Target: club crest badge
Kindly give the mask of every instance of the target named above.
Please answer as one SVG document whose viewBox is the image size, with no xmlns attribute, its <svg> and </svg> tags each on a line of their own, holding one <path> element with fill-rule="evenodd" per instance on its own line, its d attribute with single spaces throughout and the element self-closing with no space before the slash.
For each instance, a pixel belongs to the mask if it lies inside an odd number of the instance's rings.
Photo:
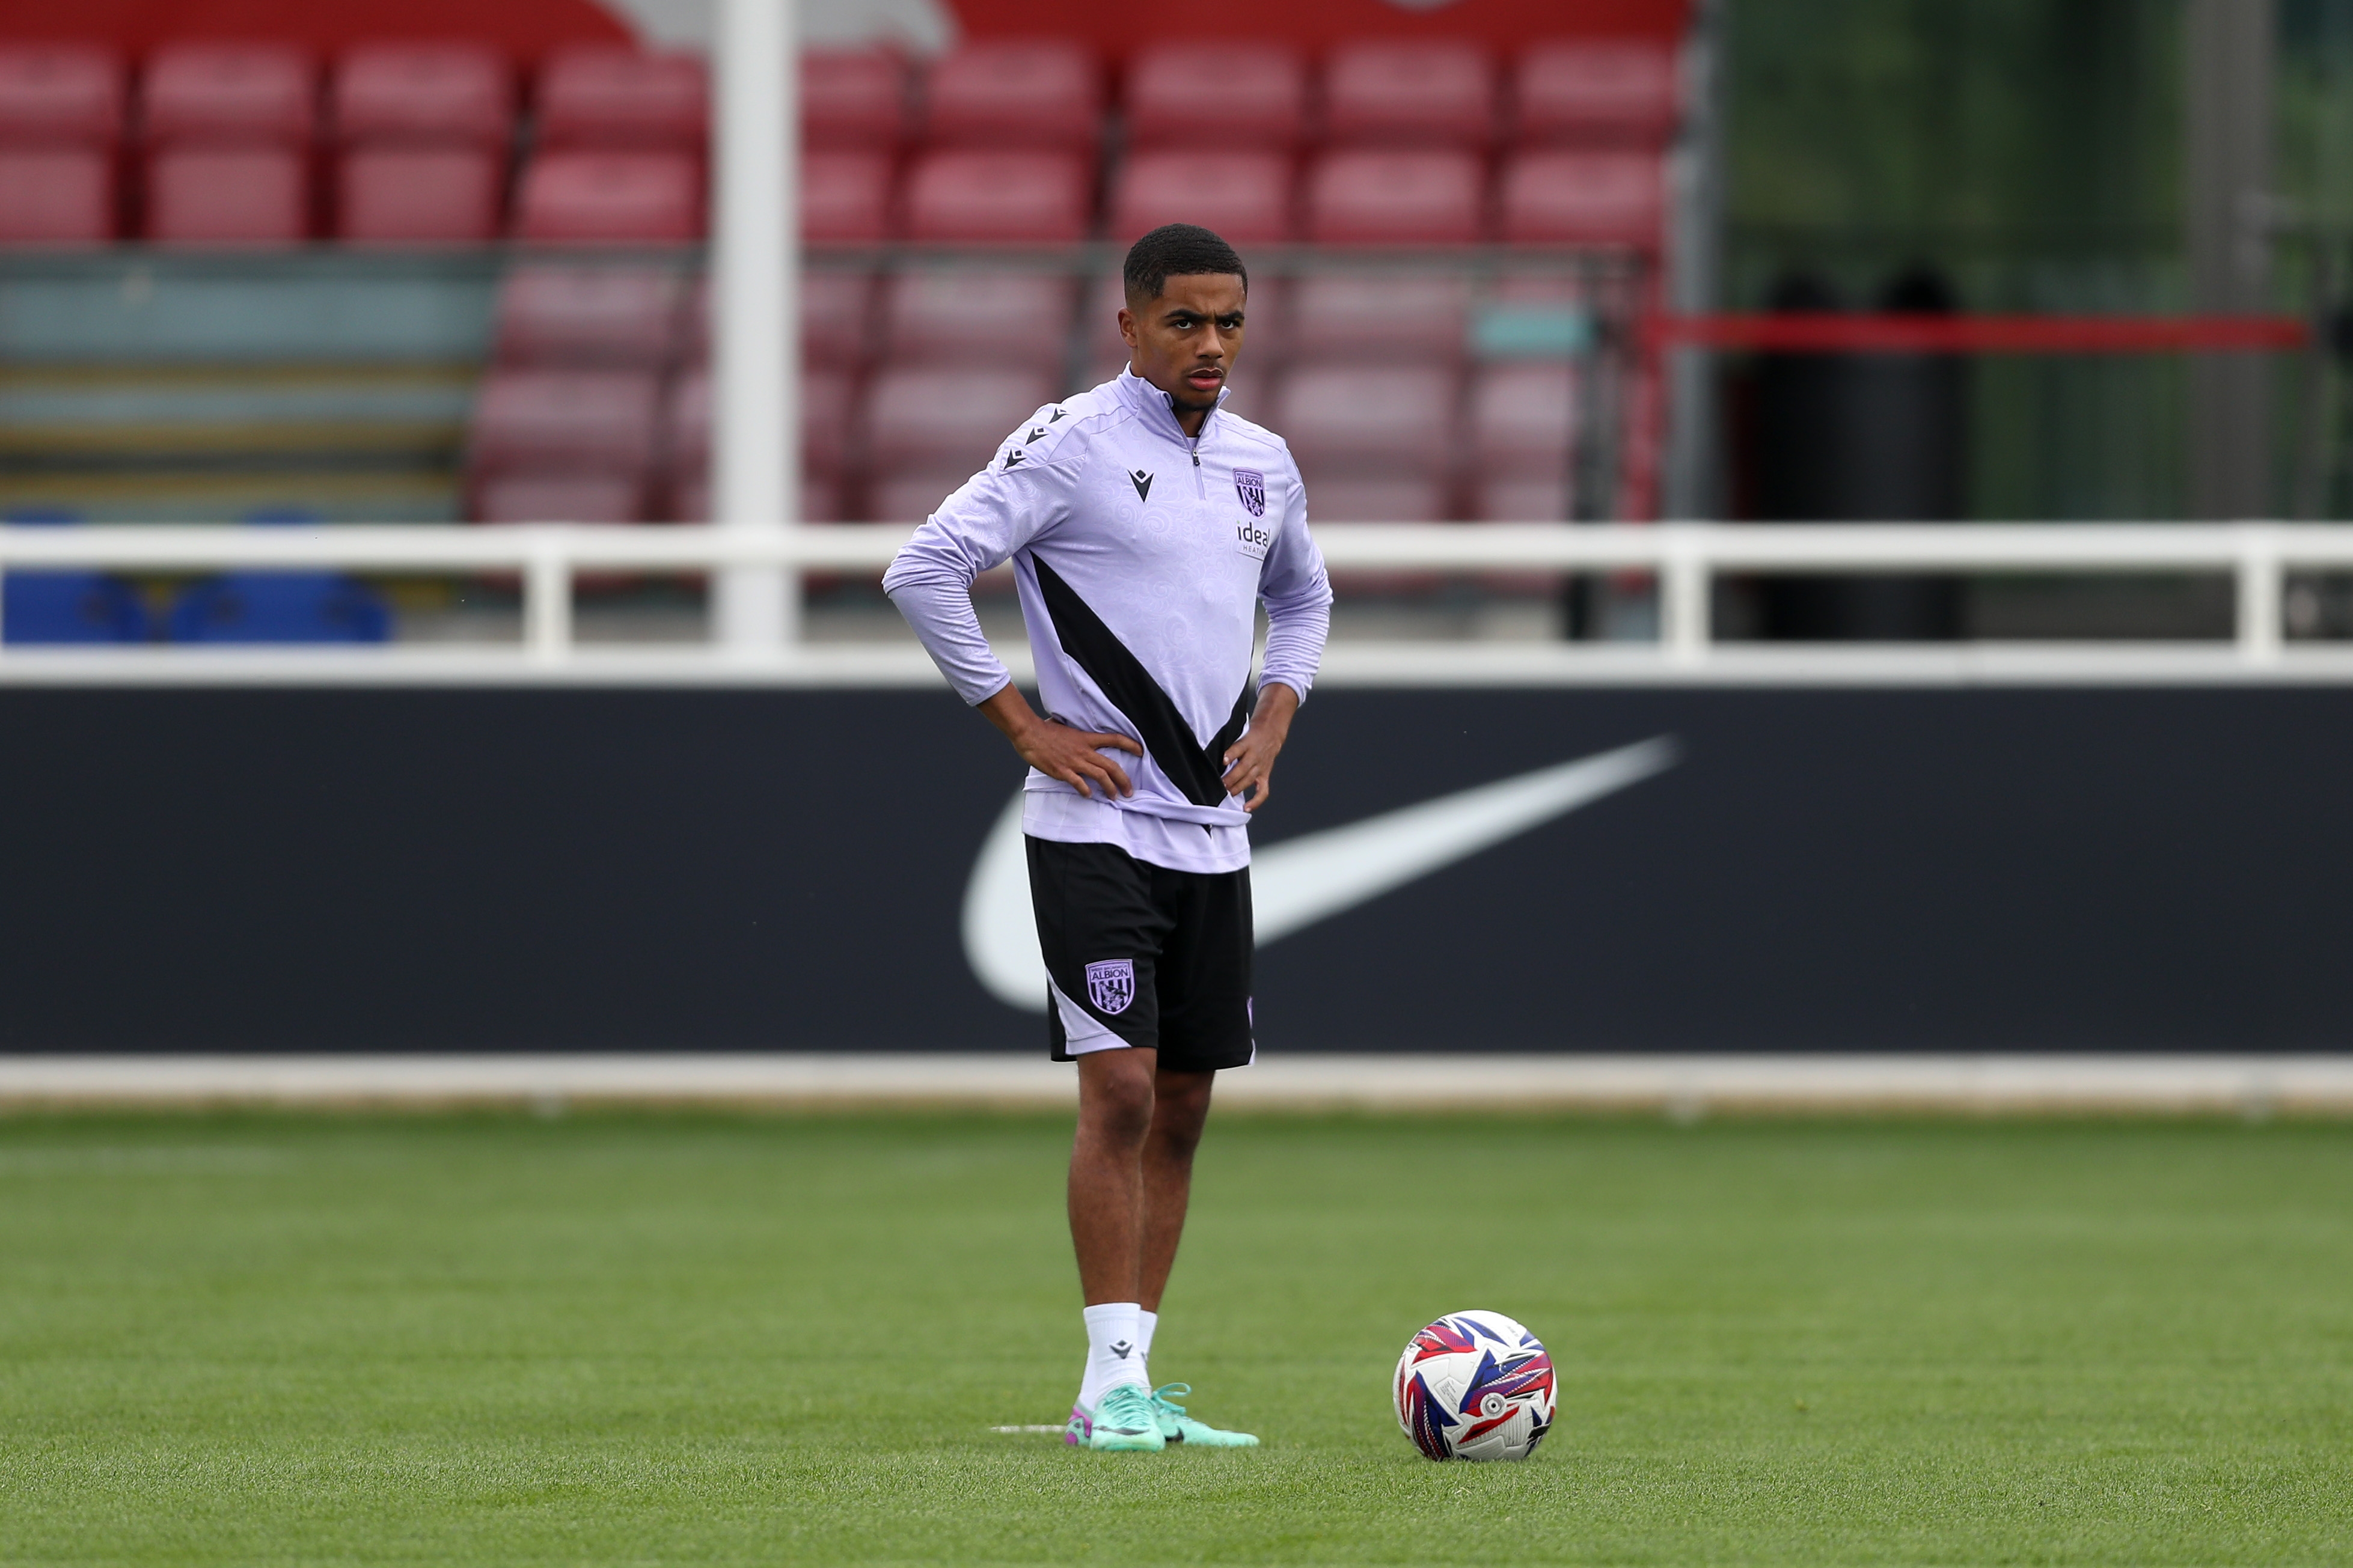
<svg viewBox="0 0 2353 1568">
<path fill-rule="evenodd" d="M 1263 517 L 1266 504 L 1264 474 L 1260 471 L 1238 468 L 1234 472 L 1234 481 L 1241 501 L 1253 517 Z"/>
<path fill-rule="evenodd" d="M 1097 1010 L 1107 1015 L 1117 1015 L 1125 1011 L 1133 1003 L 1136 992 L 1133 960 L 1123 959 L 1088 963 L 1085 973 L 1090 1000 Z"/>
</svg>

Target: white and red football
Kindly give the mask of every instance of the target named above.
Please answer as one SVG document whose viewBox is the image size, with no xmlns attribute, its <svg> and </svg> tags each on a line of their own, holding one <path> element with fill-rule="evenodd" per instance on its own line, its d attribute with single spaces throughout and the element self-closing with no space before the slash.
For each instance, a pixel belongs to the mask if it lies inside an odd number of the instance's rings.
<svg viewBox="0 0 2353 1568">
<path fill-rule="evenodd" d="M 1401 1427 L 1424 1456 L 1433 1460 L 1521 1459 L 1533 1452 L 1553 1423 L 1556 1405 L 1555 1373 L 1546 1348 L 1522 1324 L 1495 1311 L 1470 1310 L 1449 1313 L 1415 1333 L 1397 1365 L 1394 1386 L 1395 1409 Z"/>
</svg>

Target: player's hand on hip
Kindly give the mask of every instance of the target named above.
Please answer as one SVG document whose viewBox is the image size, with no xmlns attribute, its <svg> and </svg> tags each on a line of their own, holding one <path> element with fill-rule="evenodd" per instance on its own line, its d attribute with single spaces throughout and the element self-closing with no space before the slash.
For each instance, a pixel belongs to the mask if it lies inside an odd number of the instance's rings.
<svg viewBox="0 0 2353 1568">
<path fill-rule="evenodd" d="M 1145 753 L 1141 742 L 1122 733 L 1084 731 L 1048 717 L 1013 739 L 1015 747 L 1025 762 L 1049 776 L 1076 786 L 1082 795 L 1133 796 L 1134 787 L 1127 773 L 1116 759 L 1103 754 L 1105 750 L 1117 750 L 1140 757 Z"/>
<path fill-rule="evenodd" d="M 1223 759 L 1229 766 L 1220 783 L 1229 795 L 1244 796 L 1244 809 L 1254 813 L 1271 798 L 1271 776 L 1273 764 L 1286 740 L 1291 721 L 1298 706 L 1297 694 L 1288 686 L 1276 681 L 1263 688 L 1246 732 L 1226 751 Z"/>
</svg>

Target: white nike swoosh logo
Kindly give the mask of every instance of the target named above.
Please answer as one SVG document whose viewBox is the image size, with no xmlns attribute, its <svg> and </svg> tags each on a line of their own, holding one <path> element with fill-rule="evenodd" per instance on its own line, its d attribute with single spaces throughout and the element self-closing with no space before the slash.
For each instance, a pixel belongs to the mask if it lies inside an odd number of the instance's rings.
<svg viewBox="0 0 2353 1568">
<path fill-rule="evenodd" d="M 1253 854 L 1251 870 L 1256 940 L 1261 946 L 1335 915 L 1673 766 L 1680 748 L 1671 736 L 1659 737 L 1282 842 Z M 1037 943 L 1021 826 L 1023 797 L 1018 792 L 986 839 L 968 884 L 963 910 L 963 935 L 967 958 L 976 977 L 994 996 L 1012 1006 L 1044 1013 L 1048 978 Z"/>
</svg>

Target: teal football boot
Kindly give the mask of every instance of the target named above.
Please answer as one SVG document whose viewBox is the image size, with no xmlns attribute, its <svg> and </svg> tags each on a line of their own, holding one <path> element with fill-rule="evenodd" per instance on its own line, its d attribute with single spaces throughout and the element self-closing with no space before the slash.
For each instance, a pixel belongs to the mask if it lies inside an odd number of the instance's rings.
<svg viewBox="0 0 2353 1568">
<path fill-rule="evenodd" d="M 1244 1447 L 1259 1446 L 1260 1439 L 1254 1435 L 1215 1428 L 1188 1416 L 1185 1406 L 1173 1402 L 1172 1394 L 1191 1395 L 1190 1384 L 1174 1382 L 1154 1391 L 1150 1402 L 1163 1441 L 1195 1447 Z"/>
<path fill-rule="evenodd" d="M 1094 1451 L 1160 1451 L 1166 1446 L 1153 1395 L 1135 1384 L 1118 1384 L 1103 1393 L 1092 1415 L 1086 1447 Z"/>
</svg>

